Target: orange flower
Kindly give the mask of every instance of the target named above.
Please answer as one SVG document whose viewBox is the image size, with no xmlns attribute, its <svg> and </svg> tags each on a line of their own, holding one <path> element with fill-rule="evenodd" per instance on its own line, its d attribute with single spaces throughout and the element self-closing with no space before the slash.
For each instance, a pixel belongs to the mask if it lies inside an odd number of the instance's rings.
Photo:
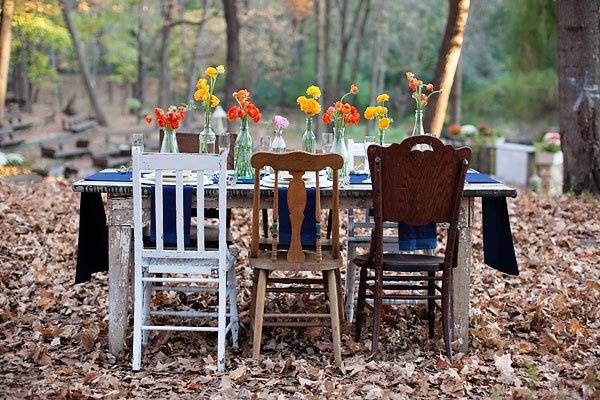
<svg viewBox="0 0 600 400">
<path fill-rule="evenodd" d="M 415 74 L 409 71 L 406 72 L 406 77 L 409 81 L 414 79 Z"/>
<path fill-rule="evenodd" d="M 353 83 L 350 87 L 350 93 L 355 94 L 359 92 L 359 91 L 358 87 L 354 84 Z"/>
<path fill-rule="evenodd" d="M 417 80 L 415 79 L 410 79 L 408 82 L 408 88 L 412 91 L 416 90 L 417 86 L 417 84 L 416 86 Z"/>
<path fill-rule="evenodd" d="M 348 103 L 344 103 L 342 106 L 341 110 L 343 114 L 349 114 L 352 110 L 351 105 Z"/>
<path fill-rule="evenodd" d="M 448 127 L 448 133 L 453 136 L 457 136 L 459 135 L 461 130 L 461 126 L 458 124 L 453 124 Z"/>
<path fill-rule="evenodd" d="M 236 99 L 241 103 L 243 102 L 250 96 L 250 92 L 248 90 L 244 89 L 240 89 L 233 94 Z"/>
<path fill-rule="evenodd" d="M 342 107 L 343 105 L 341 101 L 336 101 L 335 105 L 335 109 L 338 110 L 342 110 Z"/>
<path fill-rule="evenodd" d="M 230 107 L 227 113 L 227 117 L 229 121 L 232 121 L 236 119 L 240 114 L 240 108 L 236 106 L 231 106 L 233 107 Z"/>
<path fill-rule="evenodd" d="M 146 115 L 145 118 L 145 120 L 147 124 L 151 124 L 153 120 L 152 116 L 150 115 Z"/>
<path fill-rule="evenodd" d="M 331 123 L 332 121 L 332 119 L 333 107 L 329 107 L 327 111 L 322 115 L 322 121 L 327 125 Z"/>
<path fill-rule="evenodd" d="M 429 83 L 426 87 L 429 92 L 432 92 L 434 89 L 434 85 L 431 83 Z"/>
</svg>

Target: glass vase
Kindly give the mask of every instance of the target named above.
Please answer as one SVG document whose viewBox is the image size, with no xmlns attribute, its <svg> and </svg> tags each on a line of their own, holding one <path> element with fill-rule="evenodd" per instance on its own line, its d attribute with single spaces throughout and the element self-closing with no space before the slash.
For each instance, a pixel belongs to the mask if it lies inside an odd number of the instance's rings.
<svg viewBox="0 0 600 400">
<path fill-rule="evenodd" d="M 342 168 L 338 171 L 339 180 L 340 184 L 344 185 L 349 183 L 348 158 L 348 151 L 345 142 L 345 127 L 334 127 L 334 136 L 333 143 L 331 147 L 331 153 L 335 153 L 341 155 L 344 161 Z M 329 168 L 327 172 L 329 180 L 333 178 L 333 172 Z"/>
<path fill-rule="evenodd" d="M 385 144 L 385 130 L 383 129 L 379 129 L 378 142 L 380 146 L 384 146 Z"/>
<path fill-rule="evenodd" d="M 205 112 L 205 123 L 204 128 L 200 135 L 199 142 L 199 153 L 214 153 L 214 149 L 216 140 L 216 136 L 211 127 L 210 112 Z"/>
<path fill-rule="evenodd" d="M 415 121 L 412 133 L 412 136 L 419 135 L 425 135 L 425 132 L 423 126 L 423 110 L 415 110 Z"/>
<path fill-rule="evenodd" d="M 271 148 L 269 149 L 273 152 L 278 153 L 282 153 L 286 151 L 286 144 L 283 138 L 283 129 L 279 129 L 275 131 L 275 137 L 271 143 Z"/>
<path fill-rule="evenodd" d="M 161 153 L 179 153 L 177 140 L 175 131 L 169 129 L 165 129 L 164 132 L 160 150 Z"/>
<path fill-rule="evenodd" d="M 235 147 L 235 162 L 234 164 L 235 176 L 237 180 L 246 180 L 254 178 L 254 170 L 251 164 L 251 157 L 253 152 L 252 145 L 252 139 L 249 132 L 247 118 L 243 118 L 241 123 L 240 132 L 236 140 Z"/>
<path fill-rule="evenodd" d="M 315 153 L 316 142 L 316 138 L 313 129 L 313 124 L 312 117 L 307 117 L 306 122 L 306 129 L 302 138 L 302 150 L 309 153 Z"/>
</svg>

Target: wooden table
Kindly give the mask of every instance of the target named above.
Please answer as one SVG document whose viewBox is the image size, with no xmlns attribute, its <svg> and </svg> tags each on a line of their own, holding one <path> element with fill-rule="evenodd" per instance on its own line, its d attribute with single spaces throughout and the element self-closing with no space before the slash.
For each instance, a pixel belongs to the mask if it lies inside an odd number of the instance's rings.
<svg viewBox="0 0 600 400">
<path fill-rule="evenodd" d="M 130 286 L 129 279 L 129 271 L 132 258 L 132 182 L 91 181 L 80 180 L 73 183 L 73 191 L 80 192 L 107 193 L 107 221 L 109 236 L 109 347 L 112 354 L 119 355 L 123 349 L 128 323 L 129 295 Z M 474 220 L 474 200 L 478 197 L 516 197 L 516 190 L 503 184 L 466 184 L 464 188 L 459 225 L 458 263 L 453 275 L 453 294 L 454 338 L 459 340 L 460 350 L 465 353 L 468 349 L 469 331 L 469 292 L 472 257 L 472 228 Z M 363 209 L 371 207 L 371 184 L 347 185 L 340 189 L 340 209 Z M 252 208 L 253 184 L 237 184 L 228 188 L 228 208 Z M 205 186 L 205 197 L 206 207 L 217 206 L 217 185 Z M 272 208 L 272 189 L 261 189 L 261 207 Z M 323 208 L 330 208 L 330 189 L 321 189 L 321 204 Z"/>
</svg>

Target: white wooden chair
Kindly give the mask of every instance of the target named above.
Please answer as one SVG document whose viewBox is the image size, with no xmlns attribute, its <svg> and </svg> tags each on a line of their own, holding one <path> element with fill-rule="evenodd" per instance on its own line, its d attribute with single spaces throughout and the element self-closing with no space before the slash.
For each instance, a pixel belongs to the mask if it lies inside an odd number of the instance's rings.
<svg viewBox="0 0 600 400">
<path fill-rule="evenodd" d="M 231 332 L 234 349 L 238 347 L 238 322 L 236 282 L 234 264 L 237 256 L 226 247 L 226 181 L 227 153 L 224 149 L 219 155 L 199 154 L 179 154 L 141 153 L 139 149 L 133 148 L 133 193 L 135 264 L 134 271 L 134 321 L 132 370 L 140 370 L 142 346 L 148 343 L 149 330 L 163 330 L 217 332 L 217 365 L 219 372 L 225 369 L 225 340 L 227 333 Z M 151 310 L 152 291 L 213 292 L 218 294 L 218 306 L 215 312 L 164 310 Z M 218 249 L 206 249 L 204 237 L 204 171 L 219 171 L 218 198 L 218 208 L 219 232 Z M 184 246 L 183 171 L 197 172 L 196 187 L 196 205 L 198 212 L 197 246 L 188 249 Z M 142 171 L 154 171 L 156 178 L 155 193 L 156 247 L 145 247 L 143 240 L 142 184 L 140 180 Z M 163 238 L 163 174 L 165 170 L 174 171 L 176 177 L 175 182 L 176 233 L 177 245 L 173 247 L 165 246 Z M 153 316 L 167 316 L 197 318 L 217 318 L 217 326 L 179 325 L 162 325 L 151 322 Z"/>
</svg>

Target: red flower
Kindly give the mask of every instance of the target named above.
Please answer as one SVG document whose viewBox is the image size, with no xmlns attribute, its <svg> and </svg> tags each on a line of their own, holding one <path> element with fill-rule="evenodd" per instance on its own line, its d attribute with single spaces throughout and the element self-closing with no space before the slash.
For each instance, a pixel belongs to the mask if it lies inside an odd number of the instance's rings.
<svg viewBox="0 0 600 400">
<path fill-rule="evenodd" d="M 256 118 L 260 118 L 260 112 L 258 108 L 253 104 L 249 102 L 246 108 L 246 111 L 249 117 L 255 122 L 257 122 L 256 119 Z"/>
<path fill-rule="evenodd" d="M 333 107 L 329 107 L 327 111 L 324 114 L 323 112 L 322 119 L 323 123 L 327 125 L 331 123 L 332 121 L 332 114 L 334 109 Z"/>
<path fill-rule="evenodd" d="M 417 80 L 416 79 L 412 79 L 408 81 L 408 88 L 412 91 L 416 90 L 417 86 L 416 84 Z"/>
<path fill-rule="evenodd" d="M 355 84 L 352 84 L 350 87 L 350 91 L 353 95 L 354 94 L 358 93 L 359 89 L 358 88 Z"/>
<path fill-rule="evenodd" d="M 145 118 L 145 120 L 147 124 L 151 124 L 153 119 L 151 115 L 146 115 Z"/>
<path fill-rule="evenodd" d="M 429 83 L 426 87 L 429 92 L 433 92 L 434 88 L 434 85 L 431 83 Z"/>
<path fill-rule="evenodd" d="M 233 106 L 229 108 L 227 115 L 228 120 L 231 121 L 235 120 L 239 116 L 241 111 L 239 107 L 235 106 Z"/>
</svg>

